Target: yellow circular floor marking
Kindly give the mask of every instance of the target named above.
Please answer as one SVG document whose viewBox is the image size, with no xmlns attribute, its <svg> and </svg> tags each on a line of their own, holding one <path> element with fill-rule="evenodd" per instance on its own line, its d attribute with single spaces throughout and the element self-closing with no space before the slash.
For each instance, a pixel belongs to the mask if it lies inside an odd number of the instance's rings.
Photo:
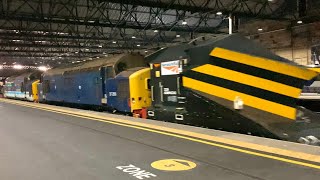
<svg viewBox="0 0 320 180">
<path fill-rule="evenodd" d="M 192 169 L 196 167 L 196 164 L 193 162 L 185 160 L 177 159 L 163 159 L 165 160 L 160 160 L 156 161 L 151 164 L 152 167 L 159 170 L 170 171 L 184 171 Z"/>
</svg>

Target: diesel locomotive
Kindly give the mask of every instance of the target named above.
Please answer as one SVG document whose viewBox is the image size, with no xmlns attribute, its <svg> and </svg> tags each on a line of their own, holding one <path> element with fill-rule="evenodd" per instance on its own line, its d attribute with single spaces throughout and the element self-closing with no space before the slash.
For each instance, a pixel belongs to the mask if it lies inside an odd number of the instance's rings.
<svg viewBox="0 0 320 180">
<path fill-rule="evenodd" d="M 6 79 L 4 89 L 3 88 L 4 97 L 9 98 L 25 100 L 30 101 L 38 101 L 38 84 L 40 81 L 41 72 L 39 71 L 32 71 L 34 72 L 30 72 L 22 74 L 18 76 L 13 76 Z"/>
<path fill-rule="evenodd" d="M 239 35 L 235 34 L 206 40 L 196 41 L 171 47 L 164 48 L 146 57 L 135 54 L 126 54 L 103 58 L 96 60 L 53 69 L 43 73 L 37 87 L 37 92 L 34 97 L 38 96 L 39 102 L 48 103 L 77 104 L 83 106 L 91 106 L 110 109 L 156 120 L 160 120 L 222 130 L 273 138 L 315 144 L 319 142 L 320 134 L 320 116 L 315 113 L 297 105 L 298 98 L 305 84 L 312 81 L 317 77 L 318 73 L 280 57 L 248 39 Z"/>
</svg>

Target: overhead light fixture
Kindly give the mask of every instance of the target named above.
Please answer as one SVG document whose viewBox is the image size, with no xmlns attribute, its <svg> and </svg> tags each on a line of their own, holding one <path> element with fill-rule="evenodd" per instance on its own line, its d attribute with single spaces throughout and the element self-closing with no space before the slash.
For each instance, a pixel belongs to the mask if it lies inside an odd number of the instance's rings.
<svg viewBox="0 0 320 180">
<path fill-rule="evenodd" d="M 218 15 L 222 15 L 223 13 L 219 11 L 220 12 L 215 13 Z"/>
<path fill-rule="evenodd" d="M 98 59 L 101 57 L 96 57 Z"/>
<path fill-rule="evenodd" d="M 88 47 L 87 49 L 84 50 L 89 51 Z"/>
<path fill-rule="evenodd" d="M 176 37 L 179 38 L 180 36 L 180 34 L 177 34 Z"/>
<path fill-rule="evenodd" d="M 14 42 L 20 42 L 22 40 L 11 40 Z"/>
<path fill-rule="evenodd" d="M 75 53 L 78 54 L 80 52 L 76 51 Z"/>
<path fill-rule="evenodd" d="M 46 70 L 50 69 L 45 66 L 40 66 L 39 65 L 38 70 L 43 71 L 48 71 Z"/>
<path fill-rule="evenodd" d="M 23 66 L 21 65 L 14 65 L 13 68 L 16 69 L 20 69 L 18 70 L 23 69 Z"/>
<path fill-rule="evenodd" d="M 60 60 L 62 57 L 59 57 Z"/>
<path fill-rule="evenodd" d="M 184 20 L 183 19 L 182 25 L 187 25 L 187 22 Z"/>
<path fill-rule="evenodd" d="M 115 44 L 118 42 L 114 41 L 111 43 Z"/>
<path fill-rule="evenodd" d="M 302 24 L 303 22 L 304 21 L 300 20 L 296 22 L 299 24 Z"/>
<path fill-rule="evenodd" d="M 155 33 L 160 32 L 158 30 L 154 30 Z"/>
<path fill-rule="evenodd" d="M 273 2 L 273 0 L 268 0 L 269 2 Z"/>
<path fill-rule="evenodd" d="M 101 48 L 104 46 L 100 45 L 97 47 Z"/>
<path fill-rule="evenodd" d="M 263 29 L 261 28 L 259 28 L 258 31 L 263 31 Z"/>
<path fill-rule="evenodd" d="M 48 41 L 35 41 L 33 42 L 40 43 L 44 43 Z"/>
<path fill-rule="evenodd" d="M 80 63 L 82 61 L 77 61 L 75 62 Z"/>
<path fill-rule="evenodd" d="M 34 63 L 36 65 L 39 63 Z"/>
<path fill-rule="evenodd" d="M 146 53 L 149 51 L 145 50 L 145 54 Z"/>
<path fill-rule="evenodd" d="M 137 47 L 140 47 L 142 45 L 138 44 L 137 43 Z"/>
<path fill-rule="evenodd" d="M 133 36 L 132 35 L 132 39 L 135 39 L 137 37 Z"/>
</svg>

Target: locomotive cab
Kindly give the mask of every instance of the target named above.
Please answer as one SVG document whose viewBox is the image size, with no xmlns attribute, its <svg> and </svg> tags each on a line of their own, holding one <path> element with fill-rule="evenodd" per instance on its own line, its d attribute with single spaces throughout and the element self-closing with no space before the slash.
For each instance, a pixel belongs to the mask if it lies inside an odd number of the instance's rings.
<svg viewBox="0 0 320 180">
<path fill-rule="evenodd" d="M 150 77 L 150 69 L 143 67 L 138 67 L 136 68 L 132 68 L 127 70 L 120 73 L 114 78 L 108 79 L 106 84 L 107 104 L 110 107 L 112 107 L 117 110 L 122 112 L 131 113 L 137 116 L 146 118 L 146 108 L 150 106 L 151 102 L 150 90 L 147 84 Z"/>
</svg>

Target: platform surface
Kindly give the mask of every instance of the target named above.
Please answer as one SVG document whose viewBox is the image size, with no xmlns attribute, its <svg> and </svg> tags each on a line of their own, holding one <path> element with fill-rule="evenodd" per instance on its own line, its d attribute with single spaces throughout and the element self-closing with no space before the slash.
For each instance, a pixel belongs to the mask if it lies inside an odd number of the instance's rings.
<svg viewBox="0 0 320 180">
<path fill-rule="evenodd" d="M 150 121 L 95 112 L 23 102 L 11 101 L 0 99 L 0 179 L 7 180 L 45 180 L 102 180 L 159 179 L 190 180 L 219 179 L 226 180 L 268 179 L 276 180 L 293 179 L 314 180 L 320 178 L 320 148 L 292 143 L 241 135 L 155 121 Z M 145 122 L 168 128 L 174 128 L 178 131 L 172 134 L 168 129 L 146 129 L 139 123 Z M 226 142 L 242 142 L 239 146 L 217 142 L 225 137 Z M 121 124 L 113 118 L 122 118 L 134 124 Z M 72 114 L 68 114 L 66 110 L 87 114 L 88 117 Z M 96 118 L 105 115 L 105 119 L 115 120 L 109 123 Z M 193 132 L 204 135 L 195 139 Z M 189 132 L 190 136 L 180 135 L 184 132 Z M 271 152 L 275 148 L 279 153 Z M 211 141 L 209 137 L 216 138 Z M 285 152 L 289 156 L 283 156 Z"/>
</svg>

